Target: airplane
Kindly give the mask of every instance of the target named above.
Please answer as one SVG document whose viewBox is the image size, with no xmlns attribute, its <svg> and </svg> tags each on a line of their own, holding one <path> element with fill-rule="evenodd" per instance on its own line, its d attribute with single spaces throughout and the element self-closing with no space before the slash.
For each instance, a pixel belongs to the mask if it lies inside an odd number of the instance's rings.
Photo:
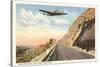
<svg viewBox="0 0 100 67">
<path fill-rule="evenodd" d="M 64 11 L 55 10 L 51 11 L 47 11 L 45 10 L 39 9 L 39 11 L 43 12 L 43 15 L 52 16 L 63 15 L 67 15 L 67 13 L 62 12 Z"/>
</svg>

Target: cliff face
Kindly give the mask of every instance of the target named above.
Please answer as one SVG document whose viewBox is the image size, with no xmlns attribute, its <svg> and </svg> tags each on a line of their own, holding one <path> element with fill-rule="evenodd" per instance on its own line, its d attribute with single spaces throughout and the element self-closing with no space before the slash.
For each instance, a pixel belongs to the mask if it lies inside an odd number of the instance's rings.
<svg viewBox="0 0 100 67">
<path fill-rule="evenodd" d="M 69 30 L 65 36 L 59 41 L 59 44 L 63 44 L 71 46 L 77 46 L 83 49 L 86 49 L 87 51 L 90 50 L 95 50 L 95 9 L 94 8 L 90 8 L 88 9 L 77 18 L 69 29 Z"/>
</svg>

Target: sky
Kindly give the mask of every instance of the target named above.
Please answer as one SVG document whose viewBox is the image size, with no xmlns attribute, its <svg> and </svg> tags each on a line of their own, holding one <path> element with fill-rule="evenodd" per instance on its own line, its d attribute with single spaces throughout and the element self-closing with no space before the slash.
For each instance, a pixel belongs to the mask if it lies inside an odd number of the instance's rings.
<svg viewBox="0 0 100 67">
<path fill-rule="evenodd" d="M 87 8 L 79 7 L 73 7 L 61 6 L 45 5 L 28 4 L 27 4 L 16 4 L 16 45 L 23 46 L 25 45 L 30 46 L 37 46 L 42 45 L 49 41 L 49 39 L 52 39 L 50 38 L 58 40 L 62 38 L 67 32 L 69 28 L 77 17 L 83 13 Z M 41 9 L 49 11 L 56 10 L 64 11 L 64 13 L 68 13 L 67 15 L 55 16 L 48 16 L 41 14 L 43 13 L 38 10 Z"/>
</svg>

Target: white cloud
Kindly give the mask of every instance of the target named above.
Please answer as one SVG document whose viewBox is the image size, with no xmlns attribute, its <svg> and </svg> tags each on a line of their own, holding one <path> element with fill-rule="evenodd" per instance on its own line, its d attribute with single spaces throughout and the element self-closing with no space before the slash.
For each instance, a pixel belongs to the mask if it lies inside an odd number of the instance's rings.
<svg viewBox="0 0 100 67">
<path fill-rule="evenodd" d="M 64 19 L 62 19 L 52 18 L 52 20 L 53 20 L 55 24 L 69 24 L 69 21 Z"/>
<path fill-rule="evenodd" d="M 21 9 L 20 14 L 20 18 L 18 18 L 17 22 L 18 20 L 17 34 L 16 32 L 17 36 L 17 40 L 19 41 L 20 39 L 21 44 L 26 44 L 27 41 L 27 44 L 34 44 L 38 44 L 37 39 L 39 41 L 44 40 L 41 42 L 45 42 L 49 39 L 53 38 L 59 40 L 61 37 L 62 39 L 62 37 L 66 32 L 67 31 L 59 30 L 58 29 L 59 25 L 57 28 L 52 28 L 53 23 L 55 25 L 69 24 L 70 23 L 66 20 L 68 19 L 60 18 L 53 17 L 49 16 L 51 17 L 47 16 L 43 16 L 42 14 L 38 13 L 32 13 L 32 11 L 23 9 Z M 47 26 L 52 26 L 50 27 Z M 19 42 L 18 44 L 20 44 Z M 30 35 L 32 36 L 29 36 Z M 36 40 L 36 43 L 35 42 Z"/>
<path fill-rule="evenodd" d="M 26 10 L 25 9 L 21 9 L 20 13 L 20 17 L 21 16 L 24 18 L 26 18 L 28 15 Z"/>
<path fill-rule="evenodd" d="M 20 10 L 20 14 L 21 18 L 19 20 L 19 24 L 23 26 L 32 26 L 43 25 L 47 25 L 45 26 L 52 24 L 59 25 L 63 25 L 61 24 L 65 25 L 68 25 L 69 23 L 70 22 L 66 19 L 62 18 L 58 18 L 46 16 L 41 15 L 43 14 L 37 13 L 33 14 L 32 11 L 28 10 L 27 10 L 23 8 L 23 9 Z"/>
</svg>

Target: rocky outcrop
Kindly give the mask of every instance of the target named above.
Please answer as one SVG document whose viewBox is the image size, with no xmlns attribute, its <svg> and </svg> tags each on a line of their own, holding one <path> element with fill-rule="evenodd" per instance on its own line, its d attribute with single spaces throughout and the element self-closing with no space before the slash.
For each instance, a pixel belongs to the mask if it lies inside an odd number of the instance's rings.
<svg viewBox="0 0 100 67">
<path fill-rule="evenodd" d="M 65 36 L 59 41 L 59 44 L 64 44 L 70 46 L 77 46 L 83 49 L 86 49 L 87 51 L 91 50 L 95 50 L 95 8 L 90 8 L 88 9 L 78 17 L 69 29 L 69 30 Z"/>
<path fill-rule="evenodd" d="M 56 41 L 55 39 L 50 39 L 48 42 L 37 47 L 32 48 L 34 47 L 28 48 L 18 46 L 20 47 L 17 47 L 16 52 L 16 63 L 30 62 L 31 60 L 45 51 L 57 42 Z"/>
</svg>

